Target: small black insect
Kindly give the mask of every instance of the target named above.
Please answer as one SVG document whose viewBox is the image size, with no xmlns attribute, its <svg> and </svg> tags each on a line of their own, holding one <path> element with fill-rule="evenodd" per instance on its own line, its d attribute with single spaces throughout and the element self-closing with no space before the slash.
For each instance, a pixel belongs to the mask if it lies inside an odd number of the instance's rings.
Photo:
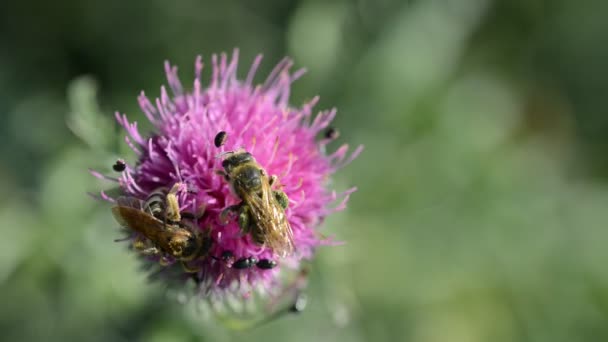
<svg viewBox="0 0 608 342">
<path fill-rule="evenodd" d="M 276 261 L 268 259 L 260 259 L 256 264 L 257 267 L 261 269 L 266 270 L 271 269 L 277 266 L 277 265 Z"/>
<path fill-rule="evenodd" d="M 126 164 L 122 159 L 118 159 L 112 167 L 115 172 L 123 172 L 126 168 Z"/>
<path fill-rule="evenodd" d="M 230 267 L 237 269 L 247 269 L 255 266 L 260 269 L 265 270 L 273 269 L 277 266 L 277 262 L 273 260 L 269 259 L 262 259 L 258 260 L 254 257 L 244 257 L 234 261 L 234 254 L 230 251 L 222 251 L 220 258 L 215 258 L 216 260 L 220 260 L 226 263 Z"/>
<path fill-rule="evenodd" d="M 224 145 L 227 139 L 227 134 L 225 131 L 221 131 L 215 136 L 214 141 L 215 146 L 219 148 L 220 146 Z"/>
<path fill-rule="evenodd" d="M 324 135 L 326 139 L 329 139 L 334 140 L 338 138 L 340 134 L 338 130 L 337 129 L 333 127 L 329 127 L 325 132 Z"/>
<path fill-rule="evenodd" d="M 222 261 L 227 262 L 232 261 L 232 260 L 234 257 L 233 253 L 230 251 L 224 251 L 223 253 L 222 251 L 221 257 Z"/>
<path fill-rule="evenodd" d="M 253 257 L 246 257 L 239 259 L 232 264 L 232 268 L 237 269 L 245 269 L 253 267 L 257 262 L 257 259 Z"/>
</svg>

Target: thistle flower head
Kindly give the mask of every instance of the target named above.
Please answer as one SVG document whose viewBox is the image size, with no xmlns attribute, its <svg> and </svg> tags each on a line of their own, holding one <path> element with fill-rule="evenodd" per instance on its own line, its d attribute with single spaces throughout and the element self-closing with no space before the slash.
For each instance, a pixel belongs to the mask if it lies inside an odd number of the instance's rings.
<svg viewBox="0 0 608 342">
<path fill-rule="evenodd" d="M 254 85 L 252 80 L 261 61 L 261 55 L 255 59 L 244 81 L 237 79 L 238 50 L 229 59 L 225 54 L 212 57 L 211 77 L 206 86 L 201 77 L 203 65 L 200 57 L 196 59 L 194 84 L 191 91 L 185 91 L 177 75 L 177 68 L 165 62 L 165 69 L 171 94 L 162 86 L 160 97 L 152 101 L 142 92 L 138 99 L 142 111 L 156 129 L 148 138 L 140 133 L 136 122 L 130 122 L 124 114 L 116 113 L 116 120 L 126 130 L 125 140 L 137 156 L 135 165 L 127 164 L 117 181 L 124 195 L 145 201 L 158 189 L 173 189 L 181 213 L 196 213 L 188 226 L 212 242 L 204 255 L 188 262 L 188 271 L 179 269 L 183 280 L 195 278 L 201 292 L 207 294 L 235 288 L 245 292 L 254 287 L 268 289 L 278 286 L 281 269 L 297 268 L 301 261 L 312 258 L 317 246 L 332 243 L 316 230 L 326 216 L 345 207 L 349 195 L 354 189 L 338 194 L 328 189 L 329 178 L 334 172 L 357 156 L 361 148 L 347 156 L 348 146 L 342 146 L 329 155 L 325 147 L 332 138 L 319 136 L 328 126 L 336 114 L 335 110 L 323 111 L 313 116 L 313 107 L 317 101 L 316 97 L 298 108 L 289 105 L 290 85 L 303 74 L 303 70 L 290 72 L 292 62 L 286 58 L 278 64 L 262 84 Z M 283 212 L 293 234 L 294 252 L 286 256 L 280 255 L 241 229 L 236 215 L 223 218 L 222 213 L 228 206 L 238 206 L 242 201 L 220 171 L 225 155 L 231 151 L 244 151 L 250 152 L 267 176 L 276 175 L 276 181 L 272 188 L 281 190 L 288 198 L 288 206 Z M 180 261 L 161 252 L 146 256 L 146 262 L 172 264 Z M 259 266 L 237 264 L 249 261 L 264 260 Z M 216 137 L 222 130 L 227 136 L 218 143 Z M 100 196 L 110 201 L 116 201 L 102 192 Z M 97 177 L 113 179 L 94 172 Z M 133 234 L 132 239 L 138 239 L 138 234 Z"/>
</svg>

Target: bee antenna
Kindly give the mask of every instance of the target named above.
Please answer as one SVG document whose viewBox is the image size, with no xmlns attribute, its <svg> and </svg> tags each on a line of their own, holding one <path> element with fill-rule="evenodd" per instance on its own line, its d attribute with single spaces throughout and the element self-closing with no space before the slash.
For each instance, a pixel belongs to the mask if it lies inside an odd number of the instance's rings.
<svg viewBox="0 0 608 342">
<path fill-rule="evenodd" d="M 229 155 L 234 154 L 237 152 L 235 151 L 227 151 L 219 153 L 218 153 L 215 158 L 218 159 L 222 159 L 226 156 Z"/>
<path fill-rule="evenodd" d="M 216 155 L 216 159 L 222 159 L 226 156 L 228 155 L 232 155 L 241 153 L 245 153 L 248 151 L 242 146 L 241 146 L 234 150 L 228 151 L 227 151 L 219 153 Z"/>
<path fill-rule="evenodd" d="M 127 237 L 116 239 L 114 239 L 114 242 L 121 242 L 129 240 L 133 237 L 131 236 L 127 236 Z"/>
</svg>

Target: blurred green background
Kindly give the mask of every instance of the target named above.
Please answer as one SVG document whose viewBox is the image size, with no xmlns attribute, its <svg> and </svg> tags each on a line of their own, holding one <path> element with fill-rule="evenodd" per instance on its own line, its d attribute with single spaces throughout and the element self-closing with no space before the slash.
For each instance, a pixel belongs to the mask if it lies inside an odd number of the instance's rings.
<svg viewBox="0 0 608 342">
<path fill-rule="evenodd" d="M 608 92 L 608 1 L 451 0 L 265 1 L 144 1 L 36 0 L 0 2 L 0 226 L 0 339 L 7 341 L 314 341 L 599 341 L 608 339 L 608 228 L 608 114 L 605 103 Z M 156 97 L 164 78 L 162 63 L 166 58 L 178 65 L 185 85 L 192 79 L 194 57 L 240 48 L 242 76 L 256 53 L 265 53 L 260 75 L 266 73 L 286 54 L 310 72 L 293 86 L 294 105 L 320 93 L 320 109 L 338 106 L 337 126 L 342 133 L 338 143 L 365 144 L 364 155 L 336 175 L 336 188 L 359 187 L 347 210 L 328 220 L 324 230 L 348 242 L 343 246 L 321 249 L 312 270 L 308 311 L 246 332 L 233 332 L 167 297 L 161 286 L 148 283 L 132 253 L 111 240 L 119 236 L 107 204 L 92 201 L 84 194 L 107 186 L 88 174 L 87 167 L 109 171 L 116 155 L 133 159 L 123 144 L 102 130 L 119 131 L 111 116 L 116 109 L 141 122 L 136 97 L 141 89 Z M 67 123 L 85 135 L 84 142 L 69 129 Z M 114 152 L 111 156 L 98 152 L 102 147 Z"/>
</svg>

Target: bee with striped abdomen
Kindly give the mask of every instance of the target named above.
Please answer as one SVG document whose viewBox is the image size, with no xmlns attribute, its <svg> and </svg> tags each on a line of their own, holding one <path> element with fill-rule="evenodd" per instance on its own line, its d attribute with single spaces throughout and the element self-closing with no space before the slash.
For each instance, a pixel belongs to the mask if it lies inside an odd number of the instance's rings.
<svg viewBox="0 0 608 342">
<path fill-rule="evenodd" d="M 250 153 L 245 151 L 226 152 L 227 157 L 222 161 L 223 171 L 218 172 L 231 184 L 233 192 L 241 199 L 241 203 L 228 207 L 222 211 L 220 217 L 225 223 L 230 213 L 236 213 L 238 217 L 238 222 L 242 232 L 249 233 L 255 242 L 271 249 L 279 256 L 284 257 L 293 253 L 295 248 L 292 230 L 285 213 L 288 203 L 288 199 L 284 192 L 272 189 L 272 185 L 276 183 L 276 176 L 269 177 L 264 169 L 258 164 Z"/>
<path fill-rule="evenodd" d="M 140 234 L 135 239 L 133 244 L 134 248 L 147 255 L 161 255 L 161 263 L 167 256 L 181 262 L 186 270 L 191 272 L 198 271 L 188 267 L 187 263 L 206 257 L 212 245 L 212 239 L 207 235 L 201 234 L 198 229 L 182 219 L 174 188 L 165 194 L 164 200 L 159 201 L 159 193 L 153 192 L 145 202 L 133 197 L 118 197 L 116 206 L 111 209 L 116 220 L 124 227 L 131 231 Z"/>
</svg>

